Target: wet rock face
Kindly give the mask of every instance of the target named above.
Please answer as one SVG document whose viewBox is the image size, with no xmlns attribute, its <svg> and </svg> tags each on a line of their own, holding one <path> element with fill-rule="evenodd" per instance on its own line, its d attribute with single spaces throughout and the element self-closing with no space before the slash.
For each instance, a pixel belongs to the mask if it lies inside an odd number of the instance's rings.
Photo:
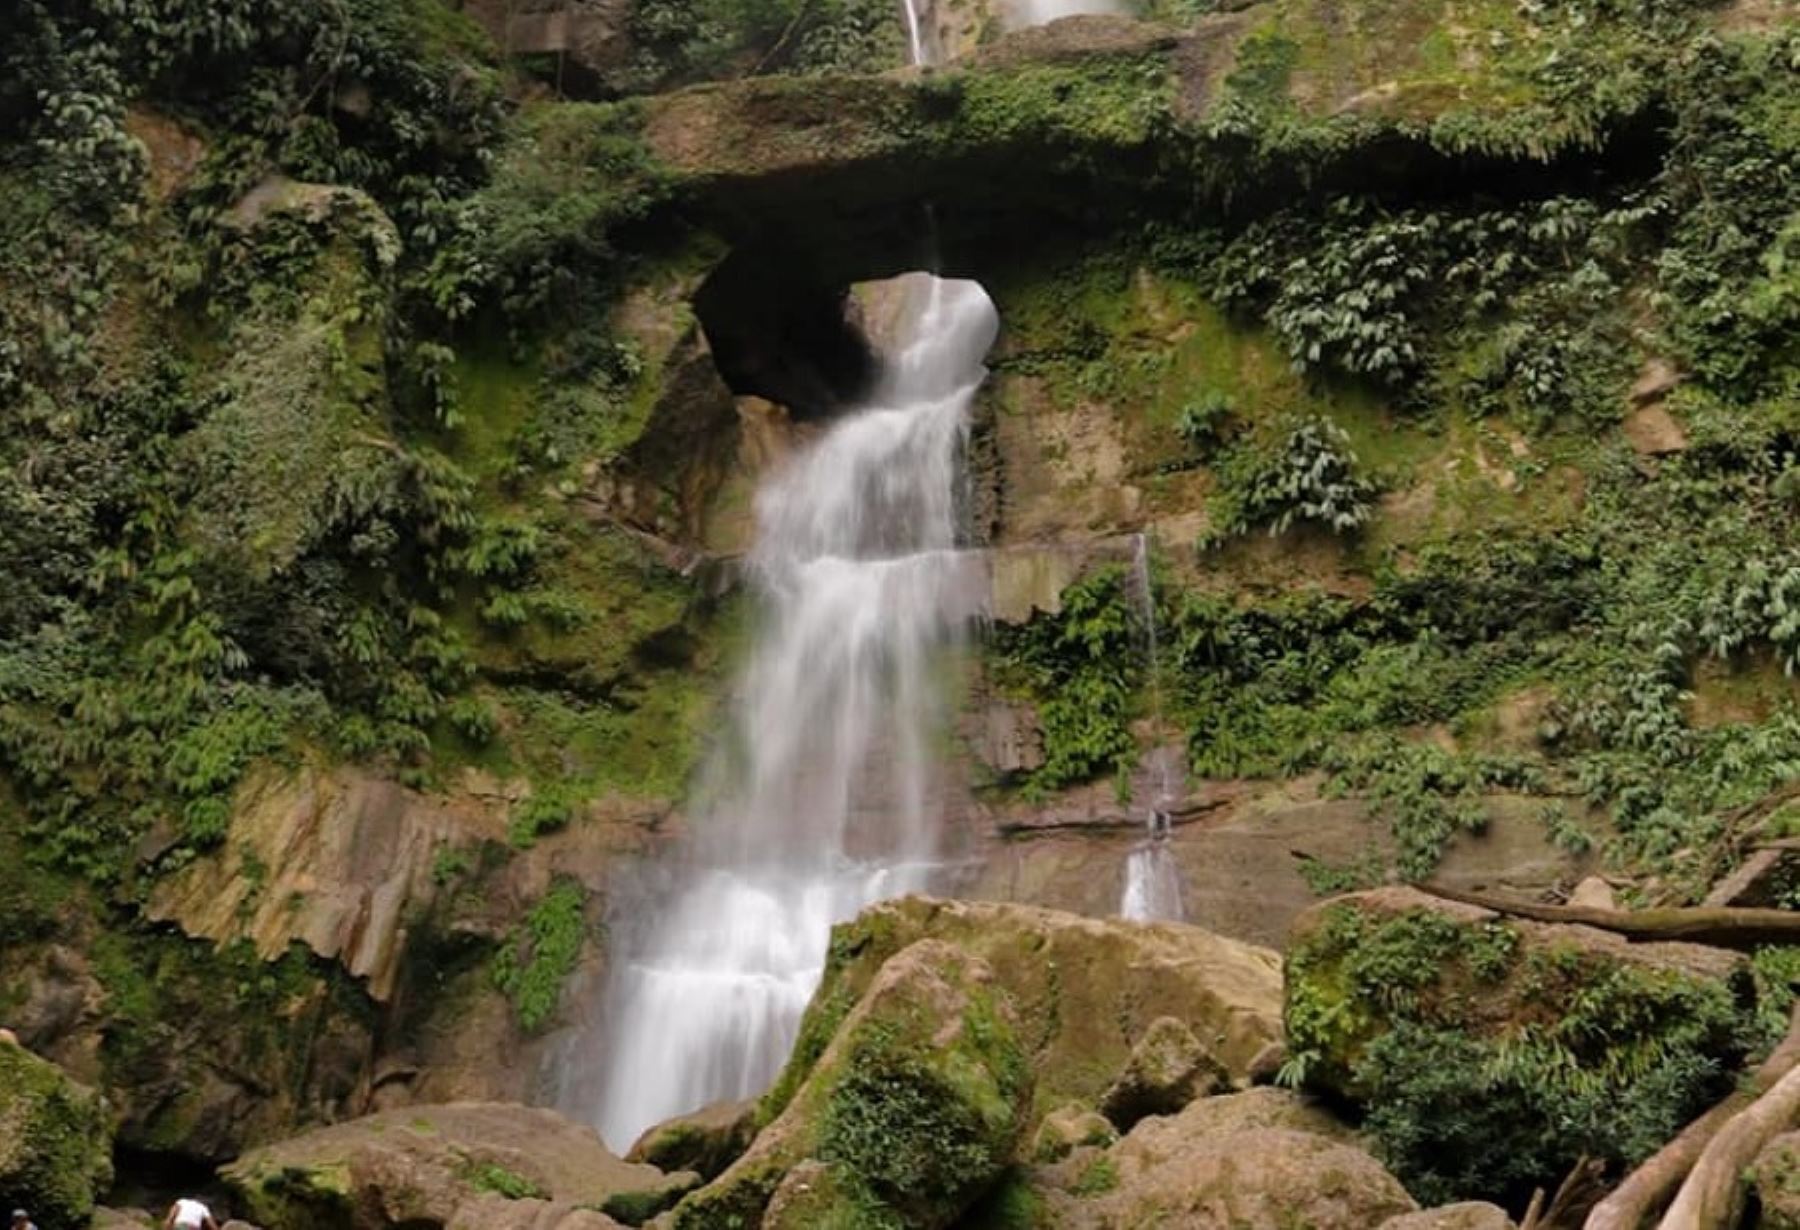
<svg viewBox="0 0 1800 1230">
<path fill-rule="evenodd" d="M 594 1131 L 546 1110 L 496 1103 L 464 1103 L 393 1111 L 319 1130 L 249 1153 L 220 1172 L 264 1230 L 316 1230 L 319 1226 L 364 1230 L 495 1227 L 570 1230 L 641 1222 L 672 1203 L 700 1180 L 691 1173 L 666 1174 L 650 1166 L 624 1162 L 608 1152 Z"/>
<path fill-rule="evenodd" d="M 782 1082 L 786 1097 L 748 1151 L 713 1183 L 682 1202 L 671 1219 L 677 1230 L 752 1224 L 787 1227 L 851 1224 L 855 1216 L 925 1228 L 950 1226 L 1002 1172 L 1019 1147 L 1031 1103 L 1032 1079 L 1010 1000 L 986 962 L 942 941 L 924 938 L 887 960 L 847 1011 L 839 1014 L 823 1050 L 797 1058 Z"/>
<path fill-rule="evenodd" d="M 23 1205 L 46 1230 L 85 1226 L 98 1196 L 110 1185 L 113 1174 L 111 1158 L 112 1134 L 107 1110 L 99 1094 L 71 1080 L 62 1070 L 8 1040 L 0 1039 L 0 1188 L 9 1204 Z"/>
</svg>

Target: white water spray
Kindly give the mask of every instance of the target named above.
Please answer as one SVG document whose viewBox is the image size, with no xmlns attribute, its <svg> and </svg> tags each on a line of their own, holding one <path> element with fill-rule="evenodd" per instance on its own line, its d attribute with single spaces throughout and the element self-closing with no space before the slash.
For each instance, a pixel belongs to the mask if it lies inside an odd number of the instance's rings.
<svg viewBox="0 0 1800 1230">
<path fill-rule="evenodd" d="M 608 1144 L 621 1151 L 647 1126 L 715 1100 L 753 1096 L 768 1086 L 787 1057 L 804 1008 L 823 970 L 830 927 L 878 899 L 927 887 L 938 850 L 931 735 L 942 715 L 931 662 L 981 610 L 987 585 L 979 558 L 957 551 L 956 489 L 969 412 L 998 323 L 990 301 L 974 283 L 914 276 L 903 285 L 902 343 L 872 404 L 842 420 L 767 482 L 758 499 L 758 540 L 750 565 L 765 617 L 737 698 L 718 798 L 699 818 L 689 866 L 649 933 L 613 978 L 611 1041 L 596 1118 Z"/>
<path fill-rule="evenodd" d="M 1146 820 L 1147 836 L 1129 853 L 1119 913 L 1125 918 L 1142 921 L 1183 921 L 1185 917 L 1179 867 L 1169 847 L 1171 811 L 1175 803 L 1175 773 L 1166 749 L 1159 746 L 1153 752 L 1157 793 Z M 1160 735 L 1162 720 L 1157 625 L 1146 534 L 1137 534 L 1133 562 L 1133 593 L 1146 633 L 1146 653 L 1154 727 Z"/>
</svg>

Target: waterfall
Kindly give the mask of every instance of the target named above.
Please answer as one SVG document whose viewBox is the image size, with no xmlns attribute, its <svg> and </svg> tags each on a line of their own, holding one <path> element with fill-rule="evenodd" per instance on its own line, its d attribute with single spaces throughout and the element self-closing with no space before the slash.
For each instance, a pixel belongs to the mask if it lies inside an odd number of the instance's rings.
<svg viewBox="0 0 1800 1230">
<path fill-rule="evenodd" d="M 1176 800 L 1176 774 L 1167 749 L 1158 746 L 1152 754 L 1157 793 L 1146 816 L 1146 836 L 1128 855 L 1119 912 L 1124 919 L 1184 921 L 1185 917 L 1179 867 L 1168 845 L 1172 810 Z M 1157 624 L 1147 536 L 1141 532 L 1136 536 L 1131 590 L 1145 631 L 1145 650 L 1154 729 L 1160 737 L 1163 721 Z"/>
<path fill-rule="evenodd" d="M 764 614 L 737 696 L 714 803 L 705 806 L 672 893 L 613 976 L 608 1050 L 596 1118 L 608 1144 L 622 1151 L 646 1126 L 710 1102 L 759 1094 L 780 1070 L 824 965 L 830 926 L 880 898 L 927 887 L 937 853 L 931 737 L 941 715 L 931 662 L 981 610 L 987 585 L 979 557 L 956 550 L 958 473 L 969 413 L 998 324 L 992 303 L 976 284 L 914 275 L 902 280 L 901 339 L 871 404 L 848 415 L 764 483 L 757 502 L 758 534 L 749 573 Z"/>
<path fill-rule="evenodd" d="M 915 273 L 895 281 L 902 298 L 879 385 L 867 404 L 842 418 L 765 482 L 757 497 L 757 537 L 747 569 L 763 615 L 746 670 L 733 696 L 728 736 L 711 763 L 691 838 L 674 867 L 646 867 L 638 910 L 617 911 L 604 1029 L 577 1038 L 559 1066 L 560 1105 L 595 1122 L 609 1145 L 622 1151 L 648 1126 L 716 1101 L 751 1097 L 767 1088 L 785 1061 L 826 960 L 830 927 L 878 899 L 934 886 L 941 863 L 933 738 L 944 715 L 932 665 L 985 608 L 989 579 L 979 557 L 958 550 L 958 490 L 970 408 L 999 325 L 992 302 L 978 284 Z M 908 39 L 916 65 L 935 62 L 938 47 L 923 0 L 904 0 Z M 1057 0 L 1094 10 L 1107 0 Z"/>
</svg>

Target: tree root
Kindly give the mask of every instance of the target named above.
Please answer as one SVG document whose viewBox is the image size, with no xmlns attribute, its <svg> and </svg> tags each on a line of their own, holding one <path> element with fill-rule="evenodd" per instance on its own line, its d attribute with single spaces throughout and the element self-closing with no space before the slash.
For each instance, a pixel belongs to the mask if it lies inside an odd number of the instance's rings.
<svg viewBox="0 0 1800 1230">
<path fill-rule="evenodd" d="M 1642 1164 L 1590 1212 L 1582 1230 L 1637 1230 L 1680 1187 L 1681 1194 L 1658 1230 L 1694 1229 L 1721 1230 L 1735 1225 L 1735 1220 L 1674 1221 L 1680 1201 L 1705 1165 L 1711 1168 L 1692 1198 L 1696 1201 L 1711 1193 L 1721 1177 L 1729 1181 L 1738 1201 L 1742 1197 L 1736 1186 L 1743 1166 L 1721 1170 L 1731 1163 L 1711 1148 L 1728 1130 L 1761 1105 L 1765 1097 L 1800 1073 L 1800 1002 L 1791 1011 L 1787 1035 L 1738 1089 L 1691 1123 L 1679 1135 Z M 1736 1131 L 1729 1158 L 1736 1159 L 1748 1131 Z M 1773 1130 L 1780 1131 L 1792 1113 L 1792 1108 Z M 1763 1141 L 1758 1140 L 1743 1164 L 1747 1164 Z"/>
<path fill-rule="evenodd" d="M 1689 1173 L 1660 1224 L 1659 1230 L 1733 1230 L 1739 1223 L 1745 1203 L 1745 1171 L 1769 1139 L 1791 1127 L 1800 1108 L 1800 1068 L 1792 1069 L 1747 1108 L 1731 1117 L 1710 1140 Z"/>
</svg>

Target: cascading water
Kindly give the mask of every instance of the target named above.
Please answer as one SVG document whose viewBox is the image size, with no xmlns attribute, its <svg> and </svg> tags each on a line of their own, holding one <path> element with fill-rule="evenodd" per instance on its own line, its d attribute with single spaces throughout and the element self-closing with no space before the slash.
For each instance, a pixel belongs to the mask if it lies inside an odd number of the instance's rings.
<svg viewBox="0 0 1800 1230">
<path fill-rule="evenodd" d="M 1185 917 L 1178 864 L 1169 848 L 1171 810 L 1175 803 L 1175 770 L 1166 749 L 1159 747 L 1153 753 L 1157 794 L 1148 813 L 1146 838 L 1129 853 L 1120 908 L 1121 917 L 1142 921 L 1182 921 Z M 1146 656 L 1154 725 L 1160 733 L 1162 719 L 1157 627 L 1146 534 L 1136 535 L 1133 565 L 1133 592 L 1146 633 Z"/>
<path fill-rule="evenodd" d="M 846 417 L 767 482 L 758 498 L 758 537 L 749 568 L 765 617 L 733 708 L 732 735 L 713 770 L 712 802 L 700 808 L 696 835 L 641 934 L 617 941 L 602 1059 L 565 1055 L 563 1106 L 595 1120 L 608 1144 L 623 1151 L 645 1127 L 718 1100 L 748 1097 L 765 1089 L 787 1058 L 804 1009 L 824 969 L 830 926 L 880 898 L 931 887 L 939 863 L 931 736 L 941 714 L 931 661 L 984 609 L 989 580 L 980 558 L 957 550 L 957 490 L 970 408 L 999 325 L 992 302 L 976 283 L 911 274 L 898 280 L 903 298 L 881 387 L 868 406 Z M 928 0 L 903 0 L 913 63 L 934 63 L 940 42 L 926 21 Z M 1029 0 L 1010 25 L 1111 8 L 1111 0 Z"/>
<path fill-rule="evenodd" d="M 758 498 L 758 540 L 749 565 L 765 618 L 739 693 L 719 800 L 707 810 L 670 903 L 617 973 L 608 997 L 615 1006 L 597 1119 L 606 1141 L 623 1150 L 644 1127 L 712 1101 L 750 1096 L 767 1087 L 788 1055 L 801 1015 L 823 969 L 830 926 L 877 899 L 926 887 L 937 851 L 930 740 L 939 711 L 931 659 L 982 609 L 986 578 L 978 557 L 957 551 L 956 490 L 969 409 L 998 326 L 991 302 L 976 284 L 917 276 L 904 280 L 900 346 L 871 405 L 841 420 L 765 485 Z M 880 825 L 852 825 L 862 810 L 880 815 Z"/>
</svg>

